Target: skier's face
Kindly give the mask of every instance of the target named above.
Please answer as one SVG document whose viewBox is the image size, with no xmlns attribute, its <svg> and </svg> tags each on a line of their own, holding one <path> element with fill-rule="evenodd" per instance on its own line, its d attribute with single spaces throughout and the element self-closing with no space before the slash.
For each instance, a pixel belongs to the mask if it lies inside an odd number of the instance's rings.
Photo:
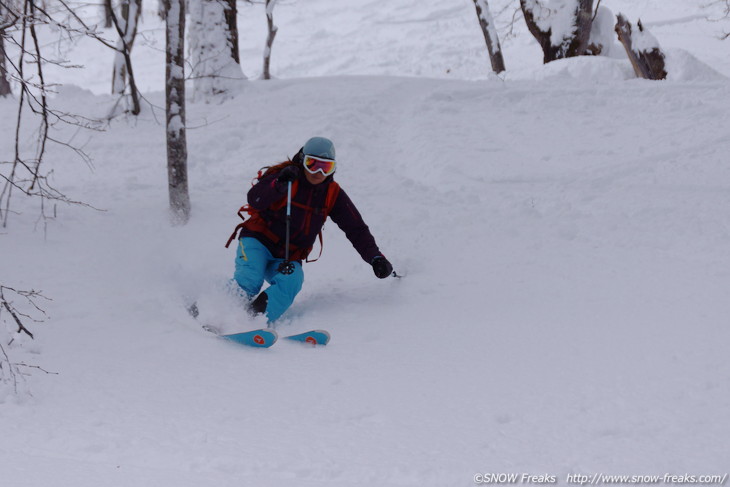
<svg viewBox="0 0 730 487">
<path fill-rule="evenodd" d="M 326 176 L 320 172 L 313 174 L 305 170 L 304 172 L 307 180 L 310 184 L 315 185 L 322 183 L 328 177 Z"/>
</svg>

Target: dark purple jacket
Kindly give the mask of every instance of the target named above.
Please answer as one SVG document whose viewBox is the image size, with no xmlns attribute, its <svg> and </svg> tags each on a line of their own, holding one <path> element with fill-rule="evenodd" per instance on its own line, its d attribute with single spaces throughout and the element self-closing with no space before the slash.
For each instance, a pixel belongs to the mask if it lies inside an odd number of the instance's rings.
<svg viewBox="0 0 730 487">
<path fill-rule="evenodd" d="M 277 183 L 278 172 L 263 177 L 250 189 L 247 196 L 248 204 L 259 212 L 266 222 L 269 230 L 279 237 L 279 242 L 274 242 L 263 234 L 248 228 L 244 225 L 239 237 L 254 237 L 264 244 L 274 257 L 285 258 L 286 212 L 286 204 L 279 210 L 269 209 L 277 202 L 286 201 L 287 184 Z M 291 211 L 290 244 L 302 249 L 312 248 L 325 222 L 324 210 L 328 187 L 332 180 L 332 175 L 319 185 L 311 185 L 302 173 L 298 180 L 298 189 L 291 199 L 314 210 L 308 210 L 292 204 Z M 374 238 L 357 209 L 343 189 L 340 190 L 329 216 L 345 234 L 365 262 L 370 263 L 374 257 L 381 255 Z"/>
</svg>

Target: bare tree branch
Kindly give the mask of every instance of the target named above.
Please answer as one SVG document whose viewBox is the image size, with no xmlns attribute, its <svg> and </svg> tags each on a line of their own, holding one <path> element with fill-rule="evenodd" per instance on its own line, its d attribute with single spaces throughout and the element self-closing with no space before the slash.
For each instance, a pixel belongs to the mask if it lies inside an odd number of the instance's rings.
<svg viewBox="0 0 730 487">
<path fill-rule="evenodd" d="M 11 293 L 18 297 L 22 298 L 28 306 L 44 316 L 47 316 L 44 310 L 35 302 L 39 299 L 50 300 L 38 291 L 32 290 L 31 291 L 17 290 L 11 287 L 0 285 L 0 306 L 9 313 L 18 327 L 17 333 L 24 333 L 31 338 L 35 337 L 28 329 L 23 322 L 21 318 L 35 322 L 39 322 L 44 321 L 35 319 L 31 316 L 20 311 L 9 298 L 6 297 L 6 292 Z"/>
<path fill-rule="evenodd" d="M 91 159 L 82 148 L 50 135 L 50 129 L 57 124 L 75 125 L 79 129 L 102 130 L 102 122 L 52 109 L 49 105 L 49 96 L 56 86 L 46 81 L 43 65 L 51 64 L 67 67 L 67 62 L 48 59 L 44 57 L 37 30 L 39 24 L 57 27 L 71 36 L 88 34 L 95 38 L 99 38 L 94 29 L 88 27 L 64 0 L 57 0 L 55 15 L 66 14 L 83 28 L 75 29 L 66 22 L 59 21 L 36 0 L 23 0 L 13 5 L 15 10 L 4 12 L 3 18 L 13 18 L 13 36 L 6 31 L 3 38 L 13 43 L 19 53 L 18 60 L 8 59 L 9 78 L 18 88 L 18 100 L 16 117 L 14 153 L 11 160 L 0 161 L 0 208 L 0 225 L 7 227 L 11 201 L 16 192 L 41 199 L 41 216 L 45 219 L 46 200 L 91 206 L 71 199 L 50 185 L 43 166 L 49 143 L 70 149 L 91 167 Z M 33 156 L 25 154 L 21 142 L 27 124 L 26 117 L 28 113 L 35 114 L 38 126 L 34 129 L 36 140 Z M 3 9 L 9 8 L 12 4 L 6 0 L 0 0 Z"/>
<path fill-rule="evenodd" d="M 4 347 L 0 341 L 0 352 L 3 354 L 0 357 L 0 379 L 3 383 L 6 379 L 4 377 L 6 369 L 9 377 L 9 381 L 12 383 L 14 392 L 16 395 L 18 392 L 18 378 L 17 365 L 11 362 L 11 360 Z"/>
<path fill-rule="evenodd" d="M 16 333 L 22 333 L 33 339 L 34 335 L 25 325 L 24 321 L 41 322 L 43 319 L 36 319 L 26 313 L 19 310 L 20 305 L 16 306 L 14 302 L 10 299 L 10 295 L 20 298 L 25 303 L 21 306 L 32 309 L 30 312 L 39 313 L 45 317 L 47 316 L 45 312 L 37 303 L 38 299 L 50 300 L 39 292 L 33 290 L 29 291 L 17 290 L 13 288 L 0 285 L 0 316 L 4 310 L 9 314 L 18 328 Z M 18 384 L 19 380 L 24 374 L 21 372 L 20 367 L 33 368 L 43 371 L 47 373 L 51 373 L 38 366 L 22 363 L 14 363 L 11 359 L 4 346 L 4 343 L 0 342 L 0 382 L 8 382 L 12 383 L 13 389 L 16 394 L 18 393 Z M 12 343 L 15 340 L 10 340 L 8 344 Z"/>
</svg>

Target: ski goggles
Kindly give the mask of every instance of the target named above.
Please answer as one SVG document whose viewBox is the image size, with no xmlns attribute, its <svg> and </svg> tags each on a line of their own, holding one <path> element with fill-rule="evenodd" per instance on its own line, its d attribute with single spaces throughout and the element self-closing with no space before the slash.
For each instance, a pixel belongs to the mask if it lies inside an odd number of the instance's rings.
<svg viewBox="0 0 730 487">
<path fill-rule="evenodd" d="M 314 174 L 321 172 L 324 176 L 328 176 L 334 173 L 336 168 L 336 161 L 331 159 L 322 158 L 310 155 L 304 155 L 303 163 L 304 167 L 309 173 Z"/>
</svg>

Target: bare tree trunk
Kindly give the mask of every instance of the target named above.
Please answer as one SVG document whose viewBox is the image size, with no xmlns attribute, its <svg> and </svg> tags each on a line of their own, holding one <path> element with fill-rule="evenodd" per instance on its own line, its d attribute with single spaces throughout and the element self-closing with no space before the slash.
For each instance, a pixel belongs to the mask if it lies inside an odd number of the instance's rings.
<svg viewBox="0 0 730 487">
<path fill-rule="evenodd" d="M 6 59 L 4 37 L 4 31 L 0 31 L 0 98 L 11 94 L 11 88 L 8 79 L 6 64 Z"/>
<path fill-rule="evenodd" d="M 536 39 L 542 48 L 544 56 L 544 63 L 559 59 L 584 55 L 587 50 L 593 18 L 593 0 L 577 0 L 576 8 L 572 15 L 572 23 L 574 27 L 570 36 L 563 39 L 556 44 L 552 37 L 552 28 L 550 24 L 550 17 L 552 13 L 537 0 L 520 0 L 520 5 L 529 31 Z M 560 14 L 566 15 L 565 11 Z"/>
<path fill-rule="evenodd" d="M 112 77 L 112 93 L 121 95 L 125 92 L 127 76 L 131 70 L 131 52 L 136 35 L 138 21 L 141 11 L 141 0 L 123 0 L 120 6 L 121 16 L 116 15 L 113 9 L 109 11 L 110 19 L 120 38 L 117 45 Z M 130 87 L 133 92 L 133 102 L 138 109 L 138 99 L 134 83 L 133 76 L 130 75 Z M 137 108 L 135 115 L 140 112 Z"/>
<path fill-rule="evenodd" d="M 225 0 L 226 4 L 225 9 L 225 18 L 231 46 L 231 56 L 237 64 L 240 64 L 239 44 L 239 36 L 237 24 L 237 4 L 236 0 Z"/>
<path fill-rule="evenodd" d="M 165 0 L 166 12 L 166 85 L 167 151 L 168 183 L 171 214 L 173 224 L 185 224 L 190 219 L 190 201 L 188 189 L 187 166 L 187 152 L 185 118 L 185 83 L 184 66 L 185 0 Z"/>
<path fill-rule="evenodd" d="M 6 29 L 13 25 L 15 21 L 9 18 L 5 18 L 11 16 L 9 12 L 5 12 L 4 7 L 0 4 L 0 96 L 6 96 L 11 94 L 11 88 L 9 83 L 6 60 L 5 41 Z"/>
<path fill-rule="evenodd" d="M 505 71 L 505 66 L 501 48 L 495 25 L 488 4 L 488 0 L 474 0 L 477 14 L 486 43 L 493 71 L 498 74 Z"/>
<path fill-rule="evenodd" d="M 538 42 L 544 54 L 543 62 L 546 63 L 557 58 L 557 47 L 552 45 L 551 40 L 551 30 L 544 31 L 538 24 L 536 18 L 535 8 L 538 7 L 534 2 L 528 2 L 525 0 L 520 0 L 520 6 L 522 10 L 525 21 L 529 31 Z"/>
<path fill-rule="evenodd" d="M 268 30 L 268 34 L 264 54 L 262 78 L 266 80 L 271 79 L 270 72 L 270 65 L 271 51 L 275 37 L 279 28 L 274 25 L 273 18 L 273 11 L 277 0 L 266 0 L 266 13 Z"/>
<path fill-rule="evenodd" d="M 593 7 L 593 0 L 579 0 L 576 10 L 574 14 L 575 20 L 575 24 L 574 37 L 568 48 L 569 57 L 581 56 L 587 53 L 594 16 Z"/>
<path fill-rule="evenodd" d="M 617 23 L 615 29 L 619 39 L 625 49 L 637 76 L 644 79 L 657 80 L 666 79 L 667 75 L 665 68 L 665 57 L 663 53 L 656 42 L 651 42 L 644 46 L 638 48 L 634 47 L 632 37 L 632 28 L 630 22 L 620 13 L 617 17 Z M 637 25 L 641 34 L 645 36 L 650 36 L 639 21 Z M 650 41 L 655 41 L 652 36 Z"/>
<path fill-rule="evenodd" d="M 112 13 L 113 9 L 112 0 L 103 0 L 104 22 L 105 28 L 109 28 L 112 27 Z"/>
</svg>

